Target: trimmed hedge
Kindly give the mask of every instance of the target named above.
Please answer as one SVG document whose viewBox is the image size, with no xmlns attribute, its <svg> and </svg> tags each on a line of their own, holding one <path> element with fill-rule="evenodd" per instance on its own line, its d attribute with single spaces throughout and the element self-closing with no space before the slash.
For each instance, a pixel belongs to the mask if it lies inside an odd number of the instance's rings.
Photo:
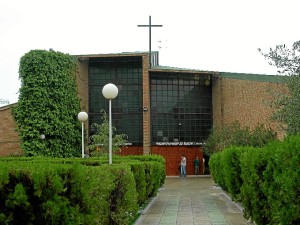
<svg viewBox="0 0 300 225">
<path fill-rule="evenodd" d="M 226 191 L 230 193 L 233 200 L 240 200 L 240 189 L 242 184 L 241 171 L 241 161 L 240 159 L 243 152 L 248 150 L 249 149 L 245 147 L 243 148 L 233 146 L 225 150 L 222 155 L 221 161 L 222 169 L 223 167 L 223 172 L 224 186 L 226 187 Z"/>
<path fill-rule="evenodd" d="M 118 164 L 108 165 L 103 165 L 103 158 L 79 159 L 28 158 L 23 157 L 17 158 L 0 158 L 0 224 L 112 224 L 127 224 L 135 218 L 138 213 L 138 206 L 143 204 L 149 196 L 153 196 L 164 181 L 165 166 L 156 160 L 152 162 L 150 160 L 140 161 L 131 159 L 124 157 L 120 158 Z"/>
<path fill-rule="evenodd" d="M 255 149 L 252 151 L 246 152 L 242 157 L 241 162 L 241 166 L 243 183 L 241 187 L 241 198 L 242 204 L 244 208 L 244 216 L 248 219 L 255 221 L 257 225 L 264 224 L 264 225 L 269 224 L 270 220 L 270 215 L 271 209 L 268 203 L 268 198 L 263 191 L 263 187 L 265 182 L 264 172 L 270 160 L 270 152 L 265 149 Z"/>
<path fill-rule="evenodd" d="M 223 151 L 216 153 L 212 155 L 211 156 L 209 162 L 208 162 L 210 170 L 210 173 L 216 183 L 220 186 L 225 190 L 226 190 L 225 182 L 223 172 L 224 174 L 224 170 L 220 168 L 223 168 L 222 161 L 222 155 L 224 151 Z"/>
<path fill-rule="evenodd" d="M 271 143 L 267 146 L 268 152 L 274 152 L 271 156 L 266 169 L 264 173 L 265 181 L 263 189 L 268 198 L 268 203 L 272 209 L 270 214 L 271 218 L 271 224 L 280 224 L 284 225 L 293 224 L 300 224 L 300 136 L 286 138 L 284 142 L 278 143 Z"/>
<path fill-rule="evenodd" d="M 147 185 L 145 175 L 145 164 L 140 162 L 130 162 L 128 165 L 130 166 L 134 176 L 136 184 L 136 189 L 138 193 L 136 194 L 138 194 L 137 198 L 139 206 L 140 206 L 144 203 L 145 203 L 148 197 L 146 193 L 146 189 Z"/>
<path fill-rule="evenodd" d="M 240 200 L 244 208 L 244 216 L 253 221 L 258 225 L 277 224 L 283 225 L 300 224 L 300 154 L 300 136 L 287 137 L 284 141 L 273 141 L 263 148 L 241 147 L 231 147 L 226 149 L 221 152 L 212 155 L 209 162 L 211 173 L 216 183 L 217 183 L 232 196 L 233 200 Z"/>
</svg>

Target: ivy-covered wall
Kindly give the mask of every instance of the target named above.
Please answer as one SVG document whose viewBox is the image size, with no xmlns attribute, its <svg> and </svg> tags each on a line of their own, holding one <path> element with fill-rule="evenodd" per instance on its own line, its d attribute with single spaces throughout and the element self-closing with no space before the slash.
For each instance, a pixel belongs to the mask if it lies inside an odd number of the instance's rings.
<svg viewBox="0 0 300 225">
<path fill-rule="evenodd" d="M 77 93 L 76 77 L 77 75 L 77 61 L 75 57 L 60 52 L 41 50 L 32 50 L 24 55 L 20 60 L 19 75 L 21 81 L 21 85 L 19 99 L 17 106 L 14 111 L 14 116 L 17 123 L 21 141 L 21 147 L 25 152 L 26 155 L 38 155 L 58 157 L 69 157 L 81 155 L 81 127 L 76 115 L 80 112 L 80 105 Z M 44 135 L 44 140 L 40 137 Z"/>
</svg>

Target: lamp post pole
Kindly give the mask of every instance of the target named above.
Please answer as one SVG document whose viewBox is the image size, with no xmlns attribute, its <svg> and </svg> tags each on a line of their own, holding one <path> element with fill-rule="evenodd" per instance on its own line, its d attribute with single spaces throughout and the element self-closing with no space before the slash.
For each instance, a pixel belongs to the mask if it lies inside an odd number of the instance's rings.
<svg viewBox="0 0 300 225">
<path fill-rule="evenodd" d="M 102 90 L 102 93 L 105 98 L 109 100 L 109 164 L 112 164 L 112 121 L 111 104 L 111 100 L 117 97 L 118 93 L 118 88 L 113 84 L 109 83 L 104 86 Z"/>
<path fill-rule="evenodd" d="M 82 158 L 84 158 L 84 123 L 88 118 L 88 114 L 85 112 L 81 112 L 78 114 L 78 118 L 79 120 L 82 124 Z"/>
<path fill-rule="evenodd" d="M 109 164 L 112 164 L 112 121 L 111 104 L 112 102 L 110 98 L 109 101 Z"/>
</svg>

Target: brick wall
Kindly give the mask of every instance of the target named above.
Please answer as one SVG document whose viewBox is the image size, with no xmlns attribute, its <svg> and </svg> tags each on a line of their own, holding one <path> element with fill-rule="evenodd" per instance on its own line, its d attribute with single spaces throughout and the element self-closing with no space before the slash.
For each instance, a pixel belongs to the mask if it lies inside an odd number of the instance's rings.
<svg viewBox="0 0 300 225">
<path fill-rule="evenodd" d="M 132 155 L 143 155 L 143 147 L 141 146 L 129 146 L 127 147 L 123 147 L 121 148 L 121 152 L 118 154 L 123 156 Z"/>
<path fill-rule="evenodd" d="M 20 141 L 18 133 L 16 130 L 17 126 L 11 113 L 11 108 L 15 105 L 8 105 L 10 106 L 1 107 L 0 110 L 0 140 L 0 156 L 21 155 L 22 155 L 22 152 L 20 146 Z"/>
<path fill-rule="evenodd" d="M 270 119 L 274 111 L 270 106 L 270 104 L 274 98 L 276 92 L 280 92 L 284 91 L 284 87 L 282 83 L 263 82 L 225 78 L 217 78 L 213 84 L 213 95 L 212 99 L 213 109 L 213 126 L 220 126 L 232 123 L 237 120 L 241 125 L 250 127 L 251 129 L 255 127 L 259 124 L 264 124 L 269 126 L 277 132 L 280 139 L 285 135 L 279 128 L 277 124 Z"/>
<path fill-rule="evenodd" d="M 149 70 L 148 72 L 149 66 L 149 57 L 150 56 L 146 55 L 142 57 L 143 61 L 143 68 L 142 72 L 143 80 L 143 109 L 146 108 L 146 110 L 143 110 L 143 138 L 144 154 L 150 154 L 150 97 Z"/>
<path fill-rule="evenodd" d="M 200 174 L 203 174 L 203 166 L 202 162 L 203 156 L 202 148 L 198 147 L 182 146 L 152 146 L 151 149 L 151 153 L 154 154 L 160 155 L 164 157 L 166 161 L 166 175 L 169 176 L 179 176 L 179 170 L 178 168 L 181 160 L 181 156 L 184 155 L 187 159 L 187 175 L 194 175 L 194 159 L 198 156 L 200 162 L 200 166 L 199 170 Z M 131 146 L 129 146 L 125 148 L 122 148 L 120 155 L 143 155 L 144 153 L 143 147 Z"/>
<path fill-rule="evenodd" d="M 87 112 L 88 113 L 89 106 L 88 101 L 89 97 L 88 80 L 88 61 L 81 61 L 78 66 L 79 66 L 79 69 L 76 81 L 78 90 L 78 98 L 80 99 L 80 103 L 81 111 Z M 89 130 L 90 129 L 87 129 L 89 126 L 89 120 L 85 122 L 85 133 L 88 138 Z"/>
<path fill-rule="evenodd" d="M 88 91 L 88 61 L 81 61 L 78 66 L 79 66 L 79 69 L 76 81 L 78 89 L 78 96 L 80 100 L 82 110 L 88 112 L 88 106 L 89 108 L 88 101 L 89 94 Z"/>
<path fill-rule="evenodd" d="M 184 155 L 187 159 L 187 165 L 186 169 L 187 175 L 194 175 L 194 160 L 197 155 L 201 163 L 202 162 L 203 154 L 202 150 L 200 147 L 180 146 L 152 146 L 151 149 L 152 154 L 162 155 L 165 158 L 166 162 L 166 174 L 169 176 L 179 175 L 180 173 L 178 168 L 181 160 L 181 156 Z M 203 170 L 203 165 L 204 164 L 200 163 L 200 167 L 199 169 L 201 175 Z"/>
</svg>

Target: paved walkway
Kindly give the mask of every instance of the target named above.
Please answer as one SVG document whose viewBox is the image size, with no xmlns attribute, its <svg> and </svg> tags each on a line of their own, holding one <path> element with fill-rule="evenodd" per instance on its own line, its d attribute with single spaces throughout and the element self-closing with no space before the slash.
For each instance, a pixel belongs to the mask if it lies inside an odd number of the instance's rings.
<svg viewBox="0 0 300 225">
<path fill-rule="evenodd" d="M 238 205 L 231 202 L 229 198 L 221 189 L 214 185 L 213 179 L 209 176 L 191 176 L 186 178 L 172 177 L 167 177 L 164 187 L 159 193 L 155 199 L 150 205 L 150 207 L 145 214 L 141 216 L 135 225 L 193 225 L 195 224 L 202 225 L 253 225 L 244 219 L 241 209 Z"/>
</svg>

